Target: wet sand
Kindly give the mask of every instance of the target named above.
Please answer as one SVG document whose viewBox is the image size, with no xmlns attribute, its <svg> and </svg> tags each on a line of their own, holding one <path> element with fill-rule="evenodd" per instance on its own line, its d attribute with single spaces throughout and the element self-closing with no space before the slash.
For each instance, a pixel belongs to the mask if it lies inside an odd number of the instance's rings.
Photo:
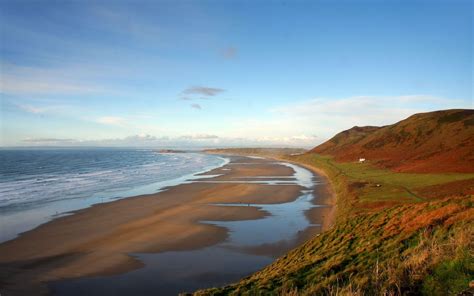
<svg viewBox="0 0 474 296">
<path fill-rule="evenodd" d="M 266 204 L 290 202 L 297 198 L 303 188 L 297 185 L 287 185 L 283 186 L 251 183 L 233 183 L 221 182 L 241 178 L 273 176 L 292 176 L 293 169 L 270 160 L 241 157 L 232 157 L 229 164 L 202 175 L 201 181 L 171 187 L 160 193 L 129 198 L 108 203 L 96 205 L 67 216 L 56 219 L 22 235 L 16 239 L 0 245 L 0 284 L 2 295 L 47 294 L 49 289 L 44 283 L 65 279 L 118 274 L 143 267 L 143 263 L 128 254 L 135 253 L 153 253 L 170 251 L 195 250 L 214 245 L 225 240 L 228 236 L 228 230 L 224 227 L 199 221 L 231 221 L 259 219 L 269 214 L 257 207 L 228 206 L 215 205 L 221 203 L 250 204 Z M 310 228 L 300 235 L 301 241 L 319 230 Z M 311 222 L 320 223 L 322 217 L 315 214 L 306 214 Z M 221 176 L 211 177 L 217 173 Z"/>
<path fill-rule="evenodd" d="M 305 168 L 320 178 L 320 182 L 325 186 L 319 186 L 315 188 L 315 196 L 318 196 L 318 199 L 313 201 L 315 205 L 324 205 L 321 207 L 315 207 L 309 210 L 305 213 L 309 221 L 321 224 L 320 228 L 316 229 L 312 227 L 306 230 L 304 235 L 303 233 L 300 238 L 302 243 L 315 234 L 328 230 L 336 222 L 337 202 L 335 194 L 332 187 L 331 180 L 327 175 L 324 170 L 302 163 L 291 161 L 287 159 L 273 156 L 264 158 L 270 161 L 276 161 L 290 163 Z M 233 153 L 227 152 L 225 148 L 217 151 L 209 150 L 205 153 L 230 156 L 235 155 L 248 156 L 244 148 L 242 153 L 236 153 L 239 149 Z M 257 159 L 262 157 L 257 156 Z"/>
</svg>

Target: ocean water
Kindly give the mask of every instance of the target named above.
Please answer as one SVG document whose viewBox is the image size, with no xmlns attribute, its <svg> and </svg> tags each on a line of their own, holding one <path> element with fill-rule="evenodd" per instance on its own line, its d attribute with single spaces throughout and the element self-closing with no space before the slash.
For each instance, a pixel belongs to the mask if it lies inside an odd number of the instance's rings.
<svg viewBox="0 0 474 296">
<path fill-rule="evenodd" d="M 55 217 L 66 214 L 71 211 L 87 207 L 93 204 L 136 195 L 158 192 L 163 187 L 177 184 L 193 178 L 195 174 L 224 165 L 228 160 L 217 156 L 198 153 L 168 153 L 164 154 L 151 150 L 139 149 L 26 149 L 24 150 L 0 150 L 0 242 L 13 238 L 19 233 L 33 228 Z"/>
</svg>

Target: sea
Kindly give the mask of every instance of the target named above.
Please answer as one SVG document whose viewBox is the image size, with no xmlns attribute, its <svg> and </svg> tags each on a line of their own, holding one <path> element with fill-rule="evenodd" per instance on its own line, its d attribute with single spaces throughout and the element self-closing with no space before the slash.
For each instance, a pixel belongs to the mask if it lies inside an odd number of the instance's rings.
<svg viewBox="0 0 474 296">
<path fill-rule="evenodd" d="M 122 198 L 158 192 L 165 187 L 179 184 L 193 179 L 198 174 L 225 165 L 229 160 L 219 156 L 195 152 L 177 153 L 160 153 L 152 149 L 67 149 L 34 149 L 0 150 L 0 243 L 12 239 L 22 232 L 30 230 L 54 218 L 69 214 L 73 211 L 88 207 L 94 204 L 107 202 Z"/>
</svg>

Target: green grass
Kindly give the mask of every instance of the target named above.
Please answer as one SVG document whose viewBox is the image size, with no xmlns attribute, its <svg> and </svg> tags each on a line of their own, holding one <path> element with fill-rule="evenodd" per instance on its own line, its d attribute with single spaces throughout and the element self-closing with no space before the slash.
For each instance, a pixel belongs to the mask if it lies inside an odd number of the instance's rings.
<svg viewBox="0 0 474 296">
<path fill-rule="evenodd" d="M 391 184 L 398 186 L 404 186 L 408 188 L 415 189 L 419 187 L 429 186 L 444 183 L 474 178 L 474 174 L 452 173 L 435 174 L 407 173 L 397 173 L 386 170 L 374 168 L 368 163 L 358 164 L 360 163 L 341 163 L 337 164 L 333 161 L 329 160 L 348 176 L 357 179 L 365 179 L 373 182 L 377 182 Z"/>
<path fill-rule="evenodd" d="M 362 202 L 376 202 L 380 201 L 405 202 L 416 202 L 426 200 L 426 197 L 419 194 L 417 190 L 424 187 L 448 183 L 463 180 L 474 179 L 474 174 L 452 173 L 433 174 L 409 173 L 397 173 L 389 170 L 377 168 L 368 163 L 341 163 L 334 161 L 331 157 L 314 154 L 308 154 L 294 157 L 297 162 L 300 162 L 317 167 L 321 167 L 326 171 L 330 171 L 332 176 L 329 178 L 346 178 L 348 182 L 353 183 L 357 182 L 366 184 L 361 188 L 359 188 L 357 198 Z"/>
<path fill-rule="evenodd" d="M 453 260 L 446 260 L 441 262 L 434 268 L 432 273 L 425 278 L 422 285 L 422 292 L 426 295 L 451 295 L 464 290 L 472 279 L 472 275 L 474 274 L 474 266 L 473 257 L 467 252 L 465 251 Z"/>
</svg>

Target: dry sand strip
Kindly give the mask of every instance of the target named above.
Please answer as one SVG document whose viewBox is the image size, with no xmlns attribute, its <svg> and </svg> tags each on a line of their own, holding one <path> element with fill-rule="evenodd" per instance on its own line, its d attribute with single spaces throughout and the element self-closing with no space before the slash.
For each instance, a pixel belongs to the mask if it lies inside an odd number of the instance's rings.
<svg viewBox="0 0 474 296">
<path fill-rule="evenodd" d="M 219 203 L 252 203 L 257 204 L 290 202 L 297 198 L 302 188 L 296 185 L 283 186 L 243 183 L 206 183 L 194 182 L 171 187 L 160 193 L 140 196 L 97 205 L 76 212 L 72 215 L 61 217 L 23 234 L 17 238 L 0 245 L 0 291 L 1 295 L 48 294 L 48 289 L 44 283 L 60 279 L 121 273 L 142 267 L 142 263 L 129 256 L 128 253 L 141 253 L 196 249 L 216 244 L 226 239 L 228 230 L 219 226 L 199 223 L 199 221 L 225 221 L 263 218 L 267 213 L 255 207 L 221 206 L 209 205 Z M 224 174 L 207 180 L 254 176 L 292 176 L 293 169 L 267 160 L 242 157 L 232 157 L 229 165 L 210 171 L 207 175 Z"/>
</svg>

